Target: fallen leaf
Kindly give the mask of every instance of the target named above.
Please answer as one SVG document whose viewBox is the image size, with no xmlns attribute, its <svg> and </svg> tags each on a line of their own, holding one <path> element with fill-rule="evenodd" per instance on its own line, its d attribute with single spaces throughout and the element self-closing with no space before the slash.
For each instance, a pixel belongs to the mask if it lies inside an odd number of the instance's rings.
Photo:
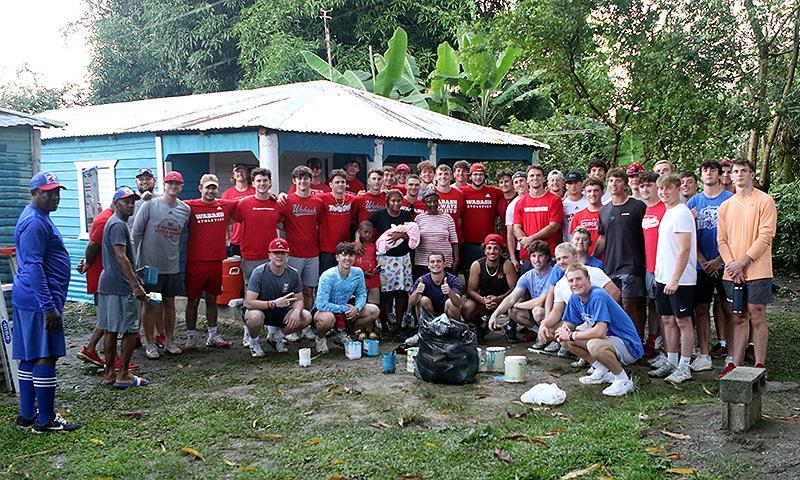
<svg viewBox="0 0 800 480">
<path fill-rule="evenodd" d="M 669 468 L 665 470 L 668 473 L 672 473 L 676 474 L 685 475 L 693 474 L 697 472 L 697 468 Z"/>
<path fill-rule="evenodd" d="M 593 473 L 599 469 L 600 469 L 601 465 L 600 463 L 596 463 L 586 468 L 572 471 L 560 477 L 560 480 L 569 480 L 581 477 Z"/>
<path fill-rule="evenodd" d="M 714 395 L 704 384 L 702 387 L 705 393 L 710 396 L 714 396 Z"/>
<path fill-rule="evenodd" d="M 675 384 L 672 385 L 673 389 L 680 391 L 683 391 L 683 388 Z"/>
<path fill-rule="evenodd" d="M 565 430 L 566 429 L 558 428 L 554 428 L 556 429 L 551 429 L 546 433 L 551 434 L 563 433 Z"/>
<path fill-rule="evenodd" d="M 677 460 L 685 458 L 685 456 L 684 454 L 672 453 L 674 454 L 669 454 L 665 457 L 669 460 Z"/>
<path fill-rule="evenodd" d="M 508 452 L 503 449 L 499 448 L 495 448 L 494 452 L 493 453 L 495 458 L 499 460 L 510 464 L 514 464 L 515 463 L 511 456 L 508 453 Z"/>
<path fill-rule="evenodd" d="M 345 480 L 345 477 L 338 475 L 332 475 L 330 478 L 330 480 Z"/>
<path fill-rule="evenodd" d="M 800 415 L 783 416 L 777 415 L 773 415 L 765 413 L 761 415 L 765 418 L 777 420 L 791 421 L 792 420 L 800 420 Z"/>
<path fill-rule="evenodd" d="M 685 434 L 677 433 L 666 430 L 661 430 L 660 432 L 665 435 L 674 439 L 684 441 L 690 440 L 693 438 L 690 436 Z"/>
<path fill-rule="evenodd" d="M 240 469 L 241 471 L 246 472 L 253 472 L 257 471 L 257 468 L 253 466 L 248 464 L 249 465 L 243 465 Z"/>
<path fill-rule="evenodd" d="M 254 377 L 250 379 L 245 383 L 248 385 L 250 385 L 254 383 L 258 380 L 258 377 Z"/>
<path fill-rule="evenodd" d="M 656 455 L 664 452 L 663 448 L 659 447 L 649 447 L 644 449 L 646 452 L 652 455 Z"/>
<path fill-rule="evenodd" d="M 438 448 L 438 446 L 434 443 L 429 441 L 425 441 L 427 442 L 424 442 L 425 446 L 429 447 L 430 448 Z"/>
<path fill-rule="evenodd" d="M 306 412 L 303 412 L 302 415 L 307 416 L 311 416 L 316 411 L 313 409 Z"/>
<path fill-rule="evenodd" d="M 330 462 L 334 465 L 341 465 L 346 464 L 346 461 L 341 459 L 335 459 Z"/>
<path fill-rule="evenodd" d="M 543 407 L 535 407 L 529 408 L 529 411 L 536 412 L 541 412 L 551 410 L 549 409 L 551 408 L 542 406 Z"/>
<path fill-rule="evenodd" d="M 422 477 L 418 475 L 400 475 L 396 477 L 397 479 L 414 480 L 422 480 Z"/>
<path fill-rule="evenodd" d="M 142 410 L 131 410 L 129 411 L 122 411 L 118 412 L 118 415 L 122 417 L 131 418 L 137 418 L 135 419 L 141 418 L 149 412 Z"/>
<path fill-rule="evenodd" d="M 516 435 L 507 435 L 502 438 L 506 440 L 517 441 L 523 440 L 524 442 L 528 438 L 524 435 L 518 434 L 514 434 Z"/>
<path fill-rule="evenodd" d="M 193 456 L 198 459 L 202 461 L 206 460 L 205 459 L 202 453 L 197 450 L 193 448 L 188 447 L 184 447 L 180 449 L 183 452 Z"/>
<path fill-rule="evenodd" d="M 450 414 L 451 412 L 451 410 L 447 408 L 443 409 L 442 409 L 440 413 L 444 414 L 447 415 L 445 414 Z"/>
<path fill-rule="evenodd" d="M 159 440 L 158 443 L 162 451 L 166 452 L 166 446 L 164 441 L 163 440 Z"/>
<path fill-rule="evenodd" d="M 179 363 L 179 364 L 176 365 L 177 368 L 182 369 L 185 367 L 183 365 Z"/>
<path fill-rule="evenodd" d="M 384 429 L 389 428 L 389 425 L 383 422 L 377 422 L 369 425 L 370 427 L 378 429 Z"/>
<path fill-rule="evenodd" d="M 683 399 L 678 402 L 678 405 L 685 405 L 687 404 L 687 400 Z"/>
<path fill-rule="evenodd" d="M 284 436 L 277 434 L 260 434 L 256 436 L 256 438 L 263 441 L 277 441 L 281 440 Z"/>
<path fill-rule="evenodd" d="M 400 417 L 397 422 L 400 427 L 403 428 L 404 428 L 405 424 L 404 419 L 401 417 Z"/>
<path fill-rule="evenodd" d="M 92 438 L 88 441 L 94 445 L 101 446 L 105 446 L 105 443 L 101 440 Z"/>
<path fill-rule="evenodd" d="M 223 459 L 223 462 L 228 466 L 232 467 L 236 467 L 237 465 L 236 463 L 232 461 L 227 459 Z"/>
<path fill-rule="evenodd" d="M 477 399 L 481 399 L 490 397 L 491 396 L 487 393 L 479 393 L 474 397 Z"/>
<path fill-rule="evenodd" d="M 542 446 L 546 448 L 548 448 L 548 445 L 543 441 L 537 438 L 529 438 L 528 441 L 530 443 L 536 444 Z"/>
<path fill-rule="evenodd" d="M 506 412 L 507 417 L 512 420 L 518 420 L 523 418 L 527 416 L 527 412 L 517 413 Z"/>
<path fill-rule="evenodd" d="M 321 443 L 321 439 L 319 438 L 312 438 L 305 441 L 305 444 L 310 445 L 317 445 Z"/>
<path fill-rule="evenodd" d="M 254 419 L 251 424 L 252 428 L 255 429 L 257 428 L 258 419 Z"/>
</svg>

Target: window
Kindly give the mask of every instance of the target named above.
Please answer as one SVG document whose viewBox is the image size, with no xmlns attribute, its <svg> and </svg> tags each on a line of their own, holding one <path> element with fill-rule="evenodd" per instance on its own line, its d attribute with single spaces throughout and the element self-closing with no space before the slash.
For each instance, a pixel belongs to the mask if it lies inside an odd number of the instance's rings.
<svg viewBox="0 0 800 480">
<path fill-rule="evenodd" d="M 110 205 L 116 188 L 115 172 L 116 160 L 75 162 L 77 174 L 78 205 L 80 216 L 80 239 L 88 239 L 92 222 L 95 216 Z"/>
</svg>

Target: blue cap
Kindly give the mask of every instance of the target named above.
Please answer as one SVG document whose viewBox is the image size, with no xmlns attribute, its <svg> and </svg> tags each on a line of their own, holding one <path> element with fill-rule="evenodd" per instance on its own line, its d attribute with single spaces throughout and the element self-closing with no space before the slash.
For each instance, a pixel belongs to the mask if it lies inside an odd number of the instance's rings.
<svg viewBox="0 0 800 480">
<path fill-rule="evenodd" d="M 58 182 L 56 175 L 51 172 L 40 172 L 33 176 L 29 182 L 30 190 L 35 190 L 37 189 L 47 191 L 57 188 L 66 189 L 66 188 Z"/>
<path fill-rule="evenodd" d="M 132 189 L 127 186 L 121 186 L 115 193 L 113 197 L 113 202 L 133 196 L 137 200 L 141 197 L 132 190 Z"/>
</svg>

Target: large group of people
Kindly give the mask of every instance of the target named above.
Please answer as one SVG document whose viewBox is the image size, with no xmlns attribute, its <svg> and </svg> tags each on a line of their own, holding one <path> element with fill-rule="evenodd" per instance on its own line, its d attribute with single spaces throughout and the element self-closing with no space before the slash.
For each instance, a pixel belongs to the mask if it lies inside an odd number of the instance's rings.
<svg viewBox="0 0 800 480">
<path fill-rule="evenodd" d="M 771 302 L 771 245 L 778 217 L 772 197 L 754 187 L 755 166 L 746 159 L 703 162 L 697 173 L 676 174 L 673 164 L 662 159 L 649 172 L 637 163 L 609 170 L 604 161 L 592 160 L 584 172 L 545 172 L 540 165 L 529 165 L 525 171 L 498 170 L 495 186 L 488 185 L 485 164 L 460 161 L 451 166 L 421 160 L 414 174 L 407 164 L 369 170 L 365 185 L 357 179 L 361 164 L 355 158 L 324 176 L 324 162 L 314 157 L 292 171 L 292 187 L 285 193 L 272 191 L 272 171 L 235 164 L 230 187 L 220 195 L 220 182 L 213 173 L 201 176 L 198 199 L 179 200 L 185 182 L 179 171 L 166 172 L 160 194 L 156 194 L 154 173 L 145 167 L 137 172 L 135 189 L 119 187 L 109 207 L 94 218 L 85 255 L 78 266 L 97 305 L 97 327 L 77 356 L 106 369 L 101 385 L 122 388 L 145 386 L 150 381 L 133 374 L 132 354 L 140 339 L 148 360 L 199 348 L 197 321 L 200 299 L 206 301 L 207 347 L 222 348 L 230 345 L 217 329 L 217 297 L 222 291 L 222 261 L 239 255 L 243 274 L 243 343 L 254 357 L 264 357 L 261 335 L 266 324 L 265 340 L 277 353 L 285 353 L 289 342 L 312 339 L 319 355 L 329 352 L 328 341 L 374 338 L 413 328 L 422 310 L 471 323 L 481 341 L 493 331 L 502 331 L 505 342 L 531 342 L 528 350 L 575 358 L 574 367 L 590 367 L 581 384 L 611 383 L 602 393 L 612 396 L 628 394 L 635 386 L 624 367 L 645 358 L 653 366 L 649 374 L 675 384 L 690 380 L 694 372 L 714 369 L 710 358 L 726 357 L 720 378 L 747 360 L 765 369 L 767 335 L 765 305 Z M 78 428 L 54 414 L 55 359 L 66 354 L 61 319 L 69 277 L 69 258 L 49 213 L 57 209 L 62 185 L 47 171 L 31 179 L 32 201 L 19 218 L 15 233 L 20 267 L 14 281 L 14 356 L 19 360 L 20 412 L 16 425 L 42 432 Z M 175 335 L 175 296 L 186 295 L 186 341 L 180 346 Z M 713 312 L 718 342 L 711 346 L 710 319 Z M 404 343 L 413 345 L 419 338 L 412 334 Z M 96 352 L 102 338 L 104 358 Z"/>
</svg>

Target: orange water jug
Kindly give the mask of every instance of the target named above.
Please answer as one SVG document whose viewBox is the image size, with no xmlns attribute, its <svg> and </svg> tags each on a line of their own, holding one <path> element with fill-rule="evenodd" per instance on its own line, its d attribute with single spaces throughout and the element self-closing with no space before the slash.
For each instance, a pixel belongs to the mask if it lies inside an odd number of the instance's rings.
<svg viewBox="0 0 800 480">
<path fill-rule="evenodd" d="M 217 304 L 222 305 L 227 305 L 232 299 L 242 298 L 243 278 L 241 268 L 241 261 L 240 257 L 232 257 L 223 261 L 222 268 L 222 293 L 217 298 Z"/>
</svg>

